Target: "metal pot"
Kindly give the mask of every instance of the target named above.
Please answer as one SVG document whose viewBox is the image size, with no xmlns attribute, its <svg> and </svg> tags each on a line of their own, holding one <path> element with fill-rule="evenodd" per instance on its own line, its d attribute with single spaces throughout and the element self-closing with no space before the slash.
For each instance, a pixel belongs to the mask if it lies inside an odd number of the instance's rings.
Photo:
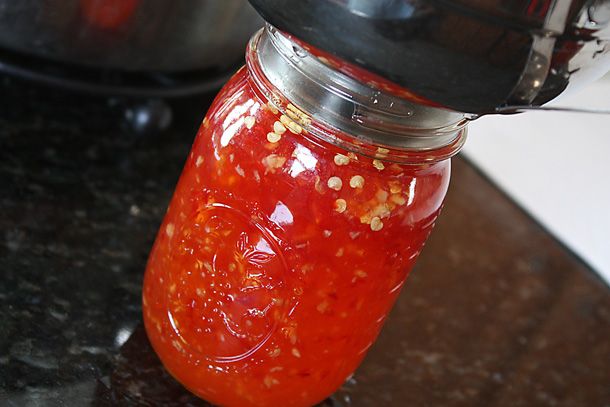
<svg viewBox="0 0 610 407">
<path fill-rule="evenodd" d="M 455 110 L 478 114 L 502 112 L 510 114 L 524 107 L 539 106 L 553 99 L 565 91 L 597 79 L 610 69 L 610 0 L 376 0 L 249 0 L 270 24 L 355 65 L 386 78 L 418 95 Z"/>
<path fill-rule="evenodd" d="M 60 1 L 42 0 L 0 0 L 0 47 L 33 56 L 86 66 L 127 71 L 162 72 L 181 72 L 211 68 L 222 70 L 232 67 L 242 58 L 248 38 L 263 24 L 261 19 L 245 0 L 200 0 L 178 1 L 156 0 L 64 0 Z"/>
</svg>

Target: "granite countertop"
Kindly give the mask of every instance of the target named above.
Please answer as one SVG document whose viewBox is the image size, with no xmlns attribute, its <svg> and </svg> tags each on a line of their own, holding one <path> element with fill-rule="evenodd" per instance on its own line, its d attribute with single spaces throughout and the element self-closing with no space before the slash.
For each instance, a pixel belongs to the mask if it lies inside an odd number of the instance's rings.
<svg viewBox="0 0 610 407">
<path fill-rule="evenodd" d="M 0 77 L 0 290 L 0 406 L 163 405 L 206 405 L 181 388 L 163 369 L 149 345 L 142 326 L 140 300 L 141 283 L 147 255 L 209 97 L 176 101 L 174 127 L 157 135 L 137 136 L 125 130 L 114 105 L 106 100 L 65 93 Z M 363 406 L 610 406 L 610 289 L 605 284 L 462 158 L 455 160 L 452 183 L 442 216 L 382 333 L 353 380 L 325 404 Z"/>
</svg>

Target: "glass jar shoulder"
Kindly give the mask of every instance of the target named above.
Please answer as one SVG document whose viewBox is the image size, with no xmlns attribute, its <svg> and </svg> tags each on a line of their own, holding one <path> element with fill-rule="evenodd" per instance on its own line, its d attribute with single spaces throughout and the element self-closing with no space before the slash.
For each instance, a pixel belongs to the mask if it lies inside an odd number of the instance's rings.
<svg viewBox="0 0 610 407">
<path fill-rule="evenodd" d="M 340 215 L 367 225 L 377 216 L 382 220 L 393 214 L 400 218 L 408 217 L 411 223 L 430 217 L 440 207 L 447 188 L 449 175 L 449 160 L 428 164 L 404 165 L 387 161 L 387 150 L 381 149 L 374 158 L 350 152 L 313 136 L 293 118 L 304 114 L 288 103 L 283 112 L 297 112 L 289 116 L 278 110 L 274 104 L 261 98 L 254 90 L 247 72 L 244 68 L 230 80 L 212 106 L 202 126 L 191 154 L 192 165 L 205 163 L 205 168 L 200 168 L 211 186 L 218 189 L 238 191 L 242 198 L 259 203 L 260 209 L 271 215 L 280 201 L 285 205 L 292 200 L 294 208 L 287 207 L 281 210 L 300 213 L 310 213 L 314 206 L 324 206 L 328 217 Z"/>
</svg>

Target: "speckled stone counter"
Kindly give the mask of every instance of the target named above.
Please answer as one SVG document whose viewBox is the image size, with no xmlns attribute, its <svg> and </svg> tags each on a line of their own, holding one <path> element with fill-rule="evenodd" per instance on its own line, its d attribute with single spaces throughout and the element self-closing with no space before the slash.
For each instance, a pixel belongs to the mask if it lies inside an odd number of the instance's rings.
<svg viewBox="0 0 610 407">
<path fill-rule="evenodd" d="M 206 405 L 182 389 L 163 369 L 147 341 L 141 322 L 140 286 L 148 252 L 209 97 L 175 102 L 175 126 L 160 134 L 138 137 L 123 129 L 116 104 L 0 78 L 0 406 Z M 456 159 L 452 183 L 442 216 L 380 337 L 356 375 L 327 405 L 386 406 L 610 406 L 610 289 L 466 162 Z"/>
</svg>

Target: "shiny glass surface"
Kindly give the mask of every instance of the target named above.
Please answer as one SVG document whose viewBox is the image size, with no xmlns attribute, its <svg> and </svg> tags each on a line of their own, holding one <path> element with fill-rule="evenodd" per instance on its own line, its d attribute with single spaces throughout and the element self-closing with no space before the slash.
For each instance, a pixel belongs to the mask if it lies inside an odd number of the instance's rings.
<svg viewBox="0 0 610 407">
<path fill-rule="evenodd" d="M 450 160 L 403 164 L 386 160 L 393 152 L 379 147 L 374 157 L 353 153 L 312 135 L 318 123 L 292 104 L 275 103 L 263 98 L 245 67 L 234 76 L 216 98 L 201 126 L 150 256 L 143 289 L 144 321 L 151 342 L 167 369 L 191 391 L 211 402 L 226 405 L 310 405 L 330 395 L 352 374 L 374 341 L 436 219 L 449 183 Z"/>
</svg>

